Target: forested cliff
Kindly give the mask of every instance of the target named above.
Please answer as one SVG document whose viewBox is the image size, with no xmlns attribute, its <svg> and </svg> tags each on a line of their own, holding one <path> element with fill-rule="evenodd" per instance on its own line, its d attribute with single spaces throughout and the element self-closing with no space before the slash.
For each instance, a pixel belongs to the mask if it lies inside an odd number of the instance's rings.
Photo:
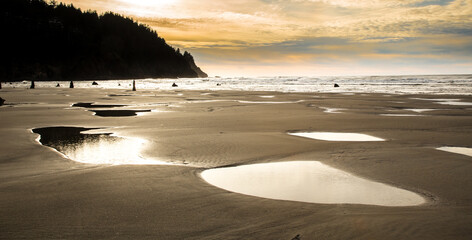
<svg viewBox="0 0 472 240">
<path fill-rule="evenodd" d="M 138 23 L 131 19 L 111 12 L 100 15 L 95 12 L 89 11 L 84 12 L 71 5 L 48 3 L 43 0 L 2 0 L 0 14 L 0 26 L 4 43 L 1 47 L 0 80 L 5 81 L 15 81 L 28 79 L 37 80 L 123 79 L 132 78 L 147 78 L 206 77 L 207 75 L 197 67 L 192 56 L 188 52 L 180 53 L 180 49 L 175 49 L 167 44 L 157 33 L 146 26 Z"/>
</svg>

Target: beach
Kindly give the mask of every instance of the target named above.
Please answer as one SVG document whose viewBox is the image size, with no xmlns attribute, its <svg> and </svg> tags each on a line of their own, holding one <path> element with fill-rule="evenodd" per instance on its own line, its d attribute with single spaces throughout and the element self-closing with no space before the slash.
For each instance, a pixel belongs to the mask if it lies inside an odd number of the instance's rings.
<svg viewBox="0 0 472 240">
<path fill-rule="evenodd" d="M 222 90 L 218 91 L 173 89 L 165 90 L 139 89 L 135 91 L 120 89 L 76 88 L 42 88 L 32 89 L 3 87 L 0 91 L 0 97 L 6 100 L 0 112 L 0 239 L 292 239 L 298 235 L 300 239 L 472 239 L 472 157 L 436 149 L 443 147 L 472 148 L 472 95 L 391 94 L 381 93 L 330 93 Z M 268 199 L 230 192 L 207 183 L 200 174 L 207 169 L 282 161 L 316 161 L 360 177 L 404 189 L 421 195 L 426 201 L 422 205 L 394 207 L 359 204 L 322 204 Z M 56 126 L 94 128 L 95 133 L 111 133 L 117 136 L 143 139 L 145 143 L 139 153 L 141 158 L 166 164 L 104 164 L 82 163 L 70 159 L 51 148 L 41 145 L 32 129 Z M 298 132 L 331 132 L 368 134 L 386 140 L 371 142 L 322 141 L 287 134 Z M 94 103 L 89 107 L 71 106 L 77 103 Z M 94 108 L 93 104 L 108 106 Z"/>
</svg>

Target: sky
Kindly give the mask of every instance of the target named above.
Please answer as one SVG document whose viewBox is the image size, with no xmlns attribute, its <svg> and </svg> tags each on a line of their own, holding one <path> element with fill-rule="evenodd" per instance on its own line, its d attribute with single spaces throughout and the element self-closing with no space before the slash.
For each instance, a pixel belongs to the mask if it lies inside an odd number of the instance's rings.
<svg viewBox="0 0 472 240">
<path fill-rule="evenodd" d="M 61 0 L 84 10 L 95 10 L 99 13 L 111 11 L 131 17 L 137 21 L 152 28 L 173 47 L 188 51 L 193 55 L 198 66 L 211 76 L 312 76 L 454 74 L 472 73 L 472 0 L 234 0 L 230 1 L 220 0 Z"/>
</svg>

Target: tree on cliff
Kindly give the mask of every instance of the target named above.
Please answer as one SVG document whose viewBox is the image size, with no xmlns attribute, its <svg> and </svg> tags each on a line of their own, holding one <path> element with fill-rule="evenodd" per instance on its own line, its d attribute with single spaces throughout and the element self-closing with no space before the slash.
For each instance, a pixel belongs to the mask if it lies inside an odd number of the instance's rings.
<svg viewBox="0 0 472 240">
<path fill-rule="evenodd" d="M 0 17 L 0 24 L 4 41 L 0 65 L 0 79 L 4 81 L 11 81 L 28 79 L 45 80 L 113 79 L 159 77 L 207 77 L 204 73 L 196 66 L 191 55 L 187 51 L 183 54 L 167 44 L 157 33 L 146 26 L 138 23 L 132 19 L 110 12 L 100 15 L 93 11 L 84 12 L 71 5 L 53 2 L 47 3 L 43 0 L 5 0 L 1 2 Z"/>
</svg>

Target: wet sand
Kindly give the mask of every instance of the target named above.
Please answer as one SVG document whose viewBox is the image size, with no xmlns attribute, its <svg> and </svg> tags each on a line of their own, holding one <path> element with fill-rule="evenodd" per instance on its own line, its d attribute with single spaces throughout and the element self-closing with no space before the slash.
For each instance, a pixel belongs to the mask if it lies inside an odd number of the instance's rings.
<svg viewBox="0 0 472 240">
<path fill-rule="evenodd" d="M 472 96 L 387 95 L 383 94 L 333 94 L 221 91 L 171 91 L 80 89 L 3 89 L 0 94 L 6 101 L 0 111 L 0 239 L 246 239 L 291 239 L 299 234 L 301 239 L 472 239 L 472 157 L 438 150 L 442 147 L 472 147 L 472 107 L 467 105 L 449 105 L 423 99 L 460 99 L 464 102 L 472 102 Z M 318 204 L 266 199 L 229 192 L 206 183 L 199 175 L 204 169 L 255 163 L 305 160 L 317 161 L 358 176 L 419 193 L 429 201 L 424 205 L 409 207 L 388 207 L 354 204 Z M 177 165 L 128 165 L 114 166 L 87 164 L 71 161 L 47 147 L 39 145 L 31 128 L 69 126 L 106 129 L 101 131 L 118 135 L 146 139 L 146 145 L 141 154 L 147 159 L 172 162 Z M 340 132 L 369 134 L 386 140 L 381 142 L 330 142 L 292 136 L 287 132 Z M 125 109 L 148 109 L 153 111 L 142 115 L 125 117 L 94 117 L 93 108 L 70 107 L 79 101 L 99 105 L 126 105 Z M 380 114 L 412 114 L 409 109 L 436 109 L 418 113 L 422 116 L 386 116 Z M 327 107 L 344 109 L 337 113 L 325 112 Z M 266 99 L 259 96 L 275 96 Z"/>
</svg>

